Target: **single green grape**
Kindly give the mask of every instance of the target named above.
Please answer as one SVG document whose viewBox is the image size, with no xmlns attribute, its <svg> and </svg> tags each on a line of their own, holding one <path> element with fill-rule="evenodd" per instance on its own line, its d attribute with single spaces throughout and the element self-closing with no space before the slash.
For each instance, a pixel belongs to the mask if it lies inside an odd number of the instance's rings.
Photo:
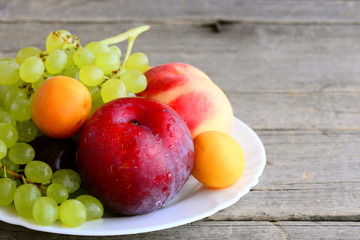
<svg viewBox="0 0 360 240">
<path fill-rule="evenodd" d="M 25 91 L 22 90 L 17 87 L 14 86 L 14 87 L 9 88 L 6 94 L 5 95 L 3 104 L 6 110 L 10 111 L 11 106 L 13 102 L 17 99 L 26 99 L 26 95 Z"/>
<path fill-rule="evenodd" d="M 67 55 L 64 50 L 58 49 L 56 50 L 55 50 L 48 55 L 45 62 L 45 67 L 48 73 L 53 74 L 57 74 L 63 70 L 67 64 Z"/>
<path fill-rule="evenodd" d="M 18 52 L 16 56 L 16 61 L 19 65 L 20 64 L 29 57 L 34 56 L 40 57 L 41 51 L 39 48 L 35 47 L 27 47 L 23 48 L 19 51 Z"/>
<path fill-rule="evenodd" d="M 65 68 L 62 73 L 62 75 L 66 76 L 79 80 L 79 72 L 80 70 L 75 66 L 71 66 L 66 68 Z"/>
<path fill-rule="evenodd" d="M 106 52 L 99 54 L 96 58 L 96 66 L 103 70 L 105 75 L 109 75 L 110 74 L 114 71 L 118 70 L 120 66 L 120 61 L 119 57 L 115 54 L 111 52 Z"/>
<path fill-rule="evenodd" d="M 69 195 L 68 189 L 66 187 L 59 183 L 53 183 L 49 185 L 46 191 L 47 196 L 51 197 L 52 198 L 59 204 L 68 199 Z"/>
<path fill-rule="evenodd" d="M 10 85 L 14 84 L 20 80 L 19 71 L 19 64 L 14 61 L 1 61 L 0 64 L 0 85 Z"/>
<path fill-rule="evenodd" d="M 136 70 L 142 73 L 143 73 L 149 69 L 149 62 L 148 58 L 144 53 L 138 52 L 139 53 L 134 53 L 130 55 L 128 59 L 126 61 L 124 67 L 128 70 Z"/>
<path fill-rule="evenodd" d="M 87 217 L 87 212 L 85 207 L 82 202 L 79 201 L 75 199 L 68 199 L 61 203 L 60 207 L 59 208 L 59 218 L 64 225 L 70 227 L 77 227 L 81 225 L 86 221 Z"/>
<path fill-rule="evenodd" d="M 38 161 L 35 160 L 28 162 L 25 167 L 24 172 L 27 178 L 28 179 L 33 182 L 44 184 L 50 183 L 53 173 L 51 167 L 46 163 L 42 161 Z"/>
<path fill-rule="evenodd" d="M 69 195 L 77 190 L 78 190 L 81 184 L 81 179 L 79 175 L 76 171 L 69 169 L 60 169 L 56 171 L 55 171 L 52 177 L 52 183 L 59 183 L 66 187 L 68 189 Z"/>
<path fill-rule="evenodd" d="M 0 111 L 0 122 L 8 123 L 9 124 L 14 126 L 16 125 L 16 121 L 11 115 L 11 114 L 5 111 Z"/>
<path fill-rule="evenodd" d="M 31 119 L 31 103 L 29 100 L 25 99 L 16 99 L 12 104 L 10 108 L 10 111 L 12 116 L 15 120 L 20 122 L 23 121 L 27 121 Z"/>
<path fill-rule="evenodd" d="M 114 46 L 109 46 L 110 51 L 115 54 L 118 58 L 120 58 L 122 54 L 121 50 L 118 46 L 112 45 Z"/>
<path fill-rule="evenodd" d="M 6 206 L 10 205 L 13 201 L 14 199 L 14 195 L 16 188 L 16 182 L 13 180 L 9 178 L 0 178 L 0 206 Z"/>
<path fill-rule="evenodd" d="M 34 140 L 37 137 L 38 131 L 37 127 L 36 127 L 32 121 L 23 121 L 17 123 L 16 127 L 19 137 L 18 141 L 19 140 L 21 142 L 30 142 Z"/>
<path fill-rule="evenodd" d="M 29 162 L 33 160 L 35 156 L 35 152 L 32 146 L 26 143 L 15 143 L 10 149 L 8 154 L 10 159 L 15 163 L 20 165 L 29 163 Z"/>
<path fill-rule="evenodd" d="M 106 103 L 117 98 L 126 97 L 127 95 L 127 90 L 124 83 L 121 80 L 117 79 L 108 79 L 103 85 L 101 89 L 101 96 L 104 103 Z"/>
<path fill-rule="evenodd" d="M 104 81 L 104 74 L 103 70 L 99 68 L 95 65 L 84 65 L 86 66 L 82 67 L 79 73 L 79 76 L 80 80 L 84 85 L 89 86 L 96 86 L 100 84 Z"/>
<path fill-rule="evenodd" d="M 6 94 L 9 88 L 10 90 L 11 86 L 7 85 L 0 85 L 0 105 L 3 105 L 4 99 Z"/>
<path fill-rule="evenodd" d="M 83 195 L 79 196 L 75 199 L 81 201 L 85 207 L 87 212 L 87 219 L 88 221 L 101 218 L 102 217 L 104 213 L 104 209 L 102 203 L 96 198 L 90 195 Z"/>
<path fill-rule="evenodd" d="M 73 39 L 70 32 L 66 30 L 58 30 L 60 31 L 55 31 L 50 33 L 47 38 L 46 41 L 46 50 L 50 53 L 58 49 L 62 49 L 63 48 L 67 45 L 72 43 L 73 41 Z"/>
<path fill-rule="evenodd" d="M 52 224 L 58 219 L 59 213 L 59 207 L 55 200 L 50 197 L 46 196 L 44 196 L 37 199 L 36 199 L 33 205 L 32 214 L 33 218 L 37 224 L 44 226 L 47 226 Z"/>
<path fill-rule="evenodd" d="M 7 123 L 0 123 L 0 140 L 1 140 L 6 144 L 7 148 L 11 148 L 18 140 L 18 133 L 15 127 Z"/>
<path fill-rule="evenodd" d="M 137 93 L 144 91 L 147 85 L 147 80 L 144 74 L 136 70 L 127 70 L 126 72 L 121 75 L 120 80 L 124 82 L 125 85 L 127 90 L 131 92 L 136 94 Z"/>
<path fill-rule="evenodd" d="M 2 140 L 0 140 L 0 159 L 3 159 L 7 154 L 7 147 L 4 141 Z"/>
<path fill-rule="evenodd" d="M 107 45 L 100 42 L 97 42 L 96 41 L 88 43 L 85 47 L 91 51 L 94 55 L 96 57 L 97 57 L 102 53 L 107 52 L 111 52 L 111 51 Z"/>
<path fill-rule="evenodd" d="M 35 56 L 31 56 L 24 60 L 20 66 L 20 71 L 19 69 L 20 77 L 24 82 L 32 83 L 37 81 L 40 80 L 41 76 L 44 74 L 45 68 L 43 61 L 39 57 Z"/>
<path fill-rule="evenodd" d="M 41 197 L 41 193 L 40 191 L 35 185 L 31 184 L 23 184 L 18 187 L 15 191 L 14 196 L 14 202 L 15 208 L 17 212 L 21 217 L 28 218 L 32 218 L 32 212 L 34 203 L 37 199 Z"/>
<path fill-rule="evenodd" d="M 93 53 L 88 49 L 83 47 L 80 47 L 74 52 L 73 57 L 74 64 L 80 69 L 86 65 L 94 64 L 95 62 L 95 57 Z"/>
</svg>

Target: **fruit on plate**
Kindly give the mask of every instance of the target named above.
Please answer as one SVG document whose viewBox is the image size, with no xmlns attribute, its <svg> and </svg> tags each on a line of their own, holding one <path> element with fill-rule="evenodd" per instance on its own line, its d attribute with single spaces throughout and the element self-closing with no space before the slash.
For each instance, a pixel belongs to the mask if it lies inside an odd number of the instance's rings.
<svg viewBox="0 0 360 240">
<path fill-rule="evenodd" d="M 68 138 L 72 137 L 78 133 L 89 116 L 91 109 L 91 96 L 89 91 L 82 83 L 75 79 L 64 76 L 57 76 L 48 79 L 41 84 L 32 97 L 31 110 L 32 119 L 37 128 L 47 136 L 55 138 Z"/>
<path fill-rule="evenodd" d="M 215 131 L 209 131 L 201 133 L 194 138 L 195 155 L 194 160 L 194 166 L 191 174 L 204 185 L 209 188 L 215 188 L 219 189 L 228 187 L 234 184 L 242 176 L 245 165 L 245 159 L 243 150 L 239 143 L 232 137 L 230 135 Z"/>
<path fill-rule="evenodd" d="M 182 116 L 189 128 L 193 137 L 205 131 L 215 130 L 229 134 L 231 132 L 233 123 L 233 112 L 232 107 L 228 99 L 221 89 L 203 72 L 195 67 L 184 63 L 170 63 L 154 67 L 145 73 L 148 83 L 147 88 L 137 96 L 153 98 L 169 105 Z"/>
<path fill-rule="evenodd" d="M 135 215 L 148 213 L 164 206 L 181 190 L 191 173 L 207 187 L 220 188 L 228 186 L 238 179 L 243 169 L 241 150 L 227 134 L 231 129 L 233 118 L 230 102 L 220 88 L 215 85 L 206 74 L 194 67 L 183 63 L 172 63 L 150 68 L 147 56 L 142 53 L 131 53 L 134 41 L 139 34 L 148 30 L 150 26 L 142 26 L 107 39 L 82 45 L 77 37 L 66 30 L 54 31 L 47 36 L 45 51 L 32 47 L 25 47 L 18 52 L 16 58 L 0 58 L 0 194 L 0 206 L 14 205 L 18 215 L 27 218 L 31 218 L 39 225 L 49 225 L 59 220 L 64 226 L 77 227 L 86 221 L 101 218 L 104 212 L 103 203 L 108 210 L 127 215 Z M 115 44 L 128 40 L 125 56 Z M 208 135 L 210 129 L 213 134 Z"/>
<path fill-rule="evenodd" d="M 147 213 L 162 207 L 177 194 L 189 177 L 193 164 L 194 147 L 192 138 L 186 124 L 178 114 L 167 105 L 153 99 L 135 97 L 131 98 L 120 98 L 107 103 L 101 107 L 92 115 L 83 128 L 79 141 L 77 161 L 79 172 L 86 189 L 103 203 L 105 207 L 115 212 L 127 215 L 135 215 Z"/>
</svg>

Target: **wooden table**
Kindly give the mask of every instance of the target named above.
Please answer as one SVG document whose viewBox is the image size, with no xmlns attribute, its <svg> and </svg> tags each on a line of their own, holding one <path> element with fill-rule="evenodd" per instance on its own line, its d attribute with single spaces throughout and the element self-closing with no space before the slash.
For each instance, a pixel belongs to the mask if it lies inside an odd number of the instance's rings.
<svg viewBox="0 0 360 240">
<path fill-rule="evenodd" d="M 150 24 L 152 29 L 136 39 L 135 50 L 144 52 L 149 56 L 151 65 L 173 62 L 186 62 L 203 70 L 225 91 L 233 106 L 236 117 L 248 124 L 260 137 L 266 147 L 267 165 L 258 185 L 234 205 L 207 218 L 190 224 L 160 231 L 126 236 L 92 237 L 68 236 L 33 231 L 22 227 L 0 222 L 0 239 L 165 239 L 359 239 L 360 233 L 360 32 L 360 1 L 322 0 L 305 1 L 287 0 L 236 0 L 134 1 L 36 0 L 32 1 L 0 0 L 0 57 L 14 56 L 20 48 L 28 46 L 44 47 L 44 42 L 48 33 L 54 30 L 65 29 L 80 37 L 83 43 L 110 37 L 136 26 Z"/>
</svg>

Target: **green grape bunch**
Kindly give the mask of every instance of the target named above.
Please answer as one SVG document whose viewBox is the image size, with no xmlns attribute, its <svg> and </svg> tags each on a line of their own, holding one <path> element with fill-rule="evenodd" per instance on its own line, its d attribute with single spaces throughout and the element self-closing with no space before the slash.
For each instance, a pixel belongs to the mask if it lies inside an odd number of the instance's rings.
<svg viewBox="0 0 360 240">
<path fill-rule="evenodd" d="M 19 50 L 14 58 L 6 58 L 0 59 L 0 207 L 13 207 L 21 218 L 31 218 L 39 225 L 46 226 L 58 221 L 69 227 L 78 227 L 86 221 L 90 221 L 101 218 L 104 212 L 104 208 L 99 200 L 87 194 L 81 186 L 81 179 L 78 173 L 71 169 L 63 169 L 53 170 L 48 163 L 36 159 L 35 149 L 30 144 L 42 134 L 32 121 L 31 112 L 31 104 L 32 96 L 43 82 L 54 76 L 67 76 L 78 80 L 88 88 L 92 99 L 92 112 L 105 103 L 120 97 L 136 97 L 136 94 L 145 90 L 147 83 L 144 73 L 149 69 L 149 61 L 146 55 L 140 52 L 131 53 L 135 39 L 142 33 L 148 30 L 150 26 L 146 25 L 131 29 L 116 36 L 99 41 L 92 41 L 85 45 L 81 44 L 79 38 L 66 30 L 52 31 L 45 40 L 45 51 L 35 47 L 25 47 Z M 127 48 L 124 55 L 116 44 L 128 40 Z"/>
<path fill-rule="evenodd" d="M 48 78 L 61 75 L 71 77 L 81 81 L 90 91 L 95 87 L 101 90 L 103 85 L 110 79 L 117 79 L 125 84 L 117 84 L 114 88 L 102 90 L 101 99 L 92 100 L 96 108 L 107 102 L 116 98 L 132 96 L 144 90 L 147 84 L 143 73 L 149 69 L 149 61 L 146 55 L 140 52 L 131 53 L 135 39 L 142 33 L 151 27 L 147 25 L 132 29 L 117 36 L 99 41 L 92 41 L 85 45 L 81 45 L 78 37 L 65 30 L 61 30 L 52 32 L 47 36 L 45 44 L 46 47 L 44 51 L 35 47 L 26 47 L 21 49 L 16 55 L 14 59 L 6 58 L 0 59 L 0 106 L 3 105 L 9 111 L 15 99 L 19 99 L 13 108 L 16 116 L 24 115 L 24 117 L 18 117 L 19 121 L 29 120 L 29 102 L 23 100 L 29 100 L 40 84 Z M 115 44 L 128 40 L 127 48 L 124 57 L 121 49 Z M 10 89 L 15 89 L 10 96 L 2 96 L 1 92 L 6 95 Z M 129 70 L 132 74 L 128 74 Z"/>
</svg>

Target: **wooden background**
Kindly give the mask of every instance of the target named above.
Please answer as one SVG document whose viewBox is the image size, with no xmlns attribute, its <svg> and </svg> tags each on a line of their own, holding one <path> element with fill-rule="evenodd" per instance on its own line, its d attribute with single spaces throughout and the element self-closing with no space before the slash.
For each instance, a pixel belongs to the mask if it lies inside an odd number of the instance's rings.
<svg viewBox="0 0 360 240">
<path fill-rule="evenodd" d="M 360 233 L 360 74 L 360 1 L 332 0 L 189 0 L 183 1 L 167 0 L 143 1 L 57 0 L 12 1 L 0 0 L 0 57 L 14 56 L 21 47 L 32 46 L 43 48 L 47 34 L 54 30 L 65 29 L 80 37 L 84 43 L 116 35 L 132 27 L 148 24 L 153 28 L 136 39 L 134 51 L 143 51 L 149 56 L 151 65 L 173 62 L 186 62 L 203 70 L 222 88 L 230 99 L 237 117 L 253 128 L 263 141 L 267 154 L 267 165 L 258 185 L 234 205 L 203 220 L 175 228 L 148 233 L 124 236 L 98 237 L 67 236 L 33 231 L 25 228 L 0 222 L 0 239 L 117 239 L 359 239 Z"/>
</svg>

